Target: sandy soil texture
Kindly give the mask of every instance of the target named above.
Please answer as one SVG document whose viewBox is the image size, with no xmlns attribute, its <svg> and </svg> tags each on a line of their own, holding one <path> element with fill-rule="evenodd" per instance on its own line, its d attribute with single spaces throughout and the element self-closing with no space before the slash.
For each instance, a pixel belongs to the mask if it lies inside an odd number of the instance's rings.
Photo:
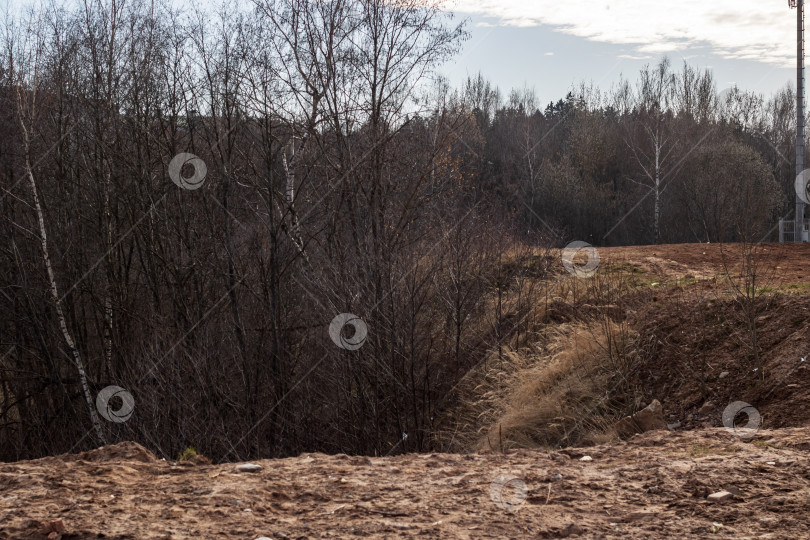
<svg viewBox="0 0 810 540">
<path fill-rule="evenodd" d="M 306 454 L 295 458 L 257 461 L 264 468 L 256 473 L 237 472 L 234 464 L 177 464 L 159 460 L 135 443 L 124 443 L 78 454 L 0 465 L 0 538 L 45 538 L 41 525 L 62 519 L 65 530 L 61 538 L 379 538 L 550 538 L 565 537 L 602 538 L 800 538 L 810 536 L 810 461 L 810 428 L 794 428 L 759 432 L 754 439 L 742 440 L 724 428 L 689 431 L 650 432 L 618 444 L 552 452 L 521 450 L 505 454 L 453 455 L 431 454 L 376 458 Z M 726 490 L 725 500 L 715 502 L 708 496 Z"/>
</svg>

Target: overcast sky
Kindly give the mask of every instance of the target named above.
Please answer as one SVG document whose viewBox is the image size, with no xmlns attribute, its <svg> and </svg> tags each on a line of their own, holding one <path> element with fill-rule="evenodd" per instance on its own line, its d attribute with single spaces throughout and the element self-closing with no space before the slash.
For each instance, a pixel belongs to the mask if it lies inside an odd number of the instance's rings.
<svg viewBox="0 0 810 540">
<path fill-rule="evenodd" d="M 534 86 L 542 104 L 563 97 L 572 84 L 585 80 L 607 90 L 622 74 L 633 81 L 644 63 L 654 63 L 667 54 L 677 69 L 685 60 L 695 66 L 713 70 L 719 91 L 733 85 L 770 95 L 789 81 L 795 82 L 796 46 L 796 12 L 783 0 L 683 0 L 668 2 L 657 0 L 586 0 L 579 2 L 565 2 L 558 0 L 456 0 L 454 11 L 458 17 L 471 19 L 468 26 L 471 36 L 460 55 L 441 70 L 455 86 L 468 75 L 480 71 L 504 91 L 520 86 Z"/>
</svg>

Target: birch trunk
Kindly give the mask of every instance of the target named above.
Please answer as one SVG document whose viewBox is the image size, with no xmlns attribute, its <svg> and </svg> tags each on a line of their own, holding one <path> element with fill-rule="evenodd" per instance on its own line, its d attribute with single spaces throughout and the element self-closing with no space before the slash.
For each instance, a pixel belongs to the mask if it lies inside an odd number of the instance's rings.
<svg viewBox="0 0 810 540">
<path fill-rule="evenodd" d="M 61 305 L 60 298 L 53 268 L 50 259 L 44 215 L 40 202 L 32 165 L 30 151 L 30 135 L 24 120 L 21 91 L 19 85 L 17 89 L 18 113 L 23 137 L 25 173 L 28 179 L 32 193 L 34 207 L 37 217 L 40 239 L 40 246 L 49 281 L 49 286 L 56 311 L 61 332 L 67 346 L 71 353 L 74 364 L 77 369 L 82 390 L 86 400 L 93 429 L 100 444 L 105 445 L 106 439 L 101 428 L 94 402 L 89 387 L 86 374 L 80 354 L 67 325 Z M 35 104 L 35 91 L 32 91 L 32 110 Z"/>
</svg>

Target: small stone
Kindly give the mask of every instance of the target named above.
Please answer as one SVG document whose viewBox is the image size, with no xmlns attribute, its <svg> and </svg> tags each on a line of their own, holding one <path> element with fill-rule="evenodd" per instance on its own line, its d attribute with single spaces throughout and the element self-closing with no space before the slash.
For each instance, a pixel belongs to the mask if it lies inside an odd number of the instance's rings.
<svg viewBox="0 0 810 540">
<path fill-rule="evenodd" d="M 591 461 L 594 459 L 590 456 L 587 455 L 580 458 L 580 461 L 584 461 L 586 462 Z"/>
<path fill-rule="evenodd" d="M 706 401 L 701 407 L 698 411 L 698 415 L 703 415 L 708 413 L 712 411 L 715 407 L 714 404 L 709 401 Z"/>
<path fill-rule="evenodd" d="M 655 398 L 648 406 L 631 416 L 627 416 L 615 424 L 614 428 L 619 437 L 626 440 L 636 433 L 641 433 L 656 430 L 666 430 L 668 426 L 664 418 L 662 404 Z"/>
<path fill-rule="evenodd" d="M 574 523 L 570 523 L 572 524 L 567 525 L 563 531 L 561 531 L 561 536 L 565 537 L 582 535 L 585 532 L 583 528 L 578 525 Z"/>
<path fill-rule="evenodd" d="M 267 537 L 266 537 L 262 536 L 264 537 L 259 537 L 254 540 L 272 540 L 271 538 Z"/>
<path fill-rule="evenodd" d="M 673 423 L 668 423 L 667 426 L 668 430 L 672 431 L 680 427 L 681 426 L 681 422 L 679 421 L 677 421 Z"/>
<path fill-rule="evenodd" d="M 245 472 L 252 473 L 261 471 L 264 468 L 260 465 L 252 463 L 243 463 L 245 464 L 240 464 L 235 467 L 237 472 Z"/>
<path fill-rule="evenodd" d="M 62 520 L 57 520 L 55 521 L 47 522 L 43 522 L 39 525 L 41 525 L 40 532 L 44 535 L 48 535 L 49 539 L 53 534 L 55 538 L 62 533 L 64 533 L 66 529 Z"/>
<path fill-rule="evenodd" d="M 723 502 L 728 501 L 733 499 L 734 495 L 727 491 L 721 491 L 709 495 L 708 500 L 715 502 Z"/>
<path fill-rule="evenodd" d="M 719 378 L 719 379 L 723 379 L 729 376 L 730 373 L 728 371 L 724 371 L 720 373 Z"/>
</svg>

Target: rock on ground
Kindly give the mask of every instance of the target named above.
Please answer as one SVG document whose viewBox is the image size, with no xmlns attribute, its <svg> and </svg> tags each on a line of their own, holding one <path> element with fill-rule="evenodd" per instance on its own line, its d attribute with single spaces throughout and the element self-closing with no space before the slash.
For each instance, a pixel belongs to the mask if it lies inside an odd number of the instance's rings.
<svg viewBox="0 0 810 540">
<path fill-rule="evenodd" d="M 667 430 L 668 426 L 663 414 L 662 404 L 655 398 L 648 406 L 631 416 L 626 417 L 618 422 L 614 427 L 619 437 L 626 439 L 638 433 L 656 430 Z"/>
</svg>

